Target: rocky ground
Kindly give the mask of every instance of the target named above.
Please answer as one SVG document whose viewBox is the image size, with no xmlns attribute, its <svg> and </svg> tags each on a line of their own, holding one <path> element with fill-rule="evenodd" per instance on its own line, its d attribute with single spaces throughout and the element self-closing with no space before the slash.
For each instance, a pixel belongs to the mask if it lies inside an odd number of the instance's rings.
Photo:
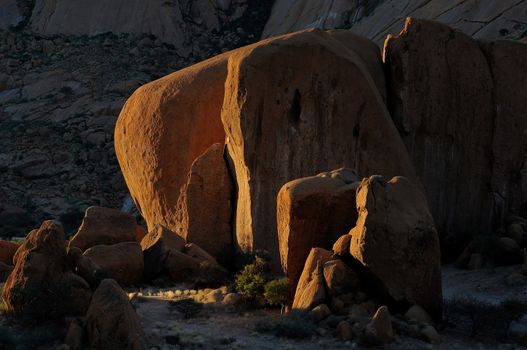
<svg viewBox="0 0 527 350">
<path fill-rule="evenodd" d="M 95 36 L 38 35 L 27 29 L 15 29 L 0 32 L 0 173 L 0 237 L 23 236 L 45 218 L 60 219 L 68 233 L 79 225 L 85 208 L 91 205 L 101 205 L 121 209 L 127 192 L 115 155 L 113 143 L 113 129 L 119 113 L 126 99 L 139 86 L 214 55 L 255 41 L 259 38 L 271 5 L 266 1 L 249 5 L 242 17 L 226 24 L 218 31 L 195 31 L 190 49 L 182 56 L 174 45 L 162 43 L 152 35 L 113 34 L 109 33 Z"/>
</svg>

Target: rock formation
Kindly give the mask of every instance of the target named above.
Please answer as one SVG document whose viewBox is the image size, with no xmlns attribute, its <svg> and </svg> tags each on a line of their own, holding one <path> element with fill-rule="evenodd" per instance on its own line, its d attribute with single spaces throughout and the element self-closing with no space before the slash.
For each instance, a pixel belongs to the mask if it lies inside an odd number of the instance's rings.
<svg viewBox="0 0 527 350">
<path fill-rule="evenodd" d="M 224 158 L 224 144 L 214 144 L 192 163 L 186 184 L 182 188 L 178 201 L 176 231 L 188 242 L 197 244 L 211 254 L 217 257 L 223 252 L 228 251 L 232 245 L 231 233 L 232 203 L 233 186 L 231 177 Z"/>
<path fill-rule="evenodd" d="M 3 290 L 3 299 L 6 306 L 6 310 L 9 314 L 34 320 L 42 320 L 59 319 L 65 316 L 80 316 L 84 315 L 88 307 L 92 293 L 87 282 L 71 271 L 67 260 L 65 247 L 66 243 L 62 227 L 52 221 L 45 221 L 40 228 L 31 232 L 20 248 L 15 259 L 15 267 L 8 279 Z"/>
<path fill-rule="evenodd" d="M 397 34 L 402 30 L 406 16 L 432 20 L 441 22 L 476 38 L 493 39 L 505 38 L 510 39 L 517 39 L 523 37 L 527 26 L 523 21 L 527 12 L 527 4 L 523 1 L 510 0 L 496 1 L 470 1 L 456 0 L 445 3 L 441 0 L 419 0 L 401 1 L 397 0 L 349 1 L 338 1 L 328 2 L 308 0 L 277 0 L 273 6 L 270 18 L 263 32 L 263 38 L 307 28 L 349 28 L 356 33 L 371 39 L 382 46 L 385 38 L 388 34 Z"/>
<path fill-rule="evenodd" d="M 10 26 L 14 26 L 18 24 L 23 18 L 22 14 L 17 4 L 17 0 L 2 0 L 0 3 L 0 30 L 4 30 L 9 28 Z"/>
<path fill-rule="evenodd" d="M 311 249 L 311 250 L 307 258 L 301 275 L 296 286 L 292 307 L 296 309 L 305 309 L 309 310 L 325 302 L 326 296 L 326 290 L 323 271 L 323 267 L 325 263 L 331 260 L 332 253 L 319 247 Z"/>
<path fill-rule="evenodd" d="M 121 113 L 115 129 L 115 147 L 120 166 L 133 199 L 148 224 L 150 231 L 157 223 L 177 233 L 177 220 L 176 209 L 181 190 L 187 181 L 187 176 L 195 159 L 206 151 L 212 144 L 224 142 L 225 136 L 221 122 L 220 113 L 224 93 L 223 89 L 227 68 L 228 54 L 224 54 L 172 74 L 143 86 L 134 93 L 126 103 Z"/>
<path fill-rule="evenodd" d="M 294 180 L 285 184 L 279 192 L 277 202 L 277 224 L 280 255 L 283 270 L 293 285 L 296 285 L 302 271 L 306 259 L 312 247 L 320 247 L 326 249 L 330 249 L 335 241 L 342 235 L 354 227 L 357 217 L 355 195 L 359 183 L 357 177 L 351 169 L 341 169 L 328 173 L 323 173 L 315 176 Z"/>
<path fill-rule="evenodd" d="M 0 262 L 1 262 L 8 265 L 12 265 L 13 263 L 13 258 L 15 254 L 19 247 L 19 245 L 13 242 L 2 240 L 0 240 Z"/>
<path fill-rule="evenodd" d="M 389 175 L 402 174 L 414 179 L 413 169 L 406 152 L 386 110 L 375 82 L 383 77 L 373 79 L 355 50 L 363 49 L 374 50 L 361 45 L 353 46 L 355 35 L 348 36 L 348 45 L 343 45 L 344 37 L 334 38 L 332 34 L 314 29 L 268 40 L 234 52 L 230 56 L 222 118 L 227 136 L 228 151 L 233 163 L 238 189 L 236 220 L 236 233 L 237 243 L 243 251 L 261 249 L 269 251 L 275 264 L 278 259 L 278 246 L 276 230 L 269 223 L 276 222 L 276 196 L 281 186 L 288 181 L 344 166 L 356 169 L 360 176 L 378 173 Z"/>
<path fill-rule="evenodd" d="M 133 242 L 124 242 L 111 245 L 97 245 L 90 248 L 84 252 L 84 256 L 88 258 L 111 278 L 118 282 L 121 285 L 137 285 L 142 279 L 144 267 L 143 256 L 140 244 Z"/>
<path fill-rule="evenodd" d="M 374 176 L 364 180 L 357 192 L 357 207 L 359 214 L 356 227 L 351 231 L 352 238 L 350 250 L 351 254 L 364 268 L 379 291 L 383 291 L 397 302 L 410 305 L 415 304 L 421 305 L 435 318 L 441 317 L 442 298 L 439 242 L 433 219 L 428 209 L 425 196 L 418 187 L 405 178 L 398 176 L 387 182 L 382 177 Z"/>
<path fill-rule="evenodd" d="M 166 260 L 171 250 L 178 251 L 182 251 L 186 244 L 184 239 L 171 231 L 157 224 L 145 237 L 141 242 L 141 246 L 144 258 L 144 276 L 146 280 L 150 280 L 158 276 L 162 271 Z"/>
<path fill-rule="evenodd" d="M 121 288 L 115 280 L 109 279 L 104 279 L 94 293 L 86 317 L 86 327 L 88 340 L 90 348 L 105 349 L 145 349 L 145 344 L 144 335 L 140 321 L 131 304 L 126 293 Z"/>
<path fill-rule="evenodd" d="M 497 42 L 481 46 L 478 42 L 441 24 L 420 20 L 409 19 L 400 35 L 387 40 L 384 55 L 388 73 L 388 91 L 391 114 L 403 138 L 425 190 L 443 245 L 443 250 L 447 257 L 458 254 L 469 236 L 492 233 L 502 223 L 507 213 L 524 214 L 525 193 L 522 174 L 524 159 L 522 150 L 524 146 L 521 112 L 525 107 L 525 89 L 521 88 L 522 74 L 527 64 L 521 58 L 527 54 L 526 45 L 503 42 Z M 496 55 L 506 56 L 496 64 Z"/>
<path fill-rule="evenodd" d="M 98 207 L 91 207 L 86 210 L 85 216 L 82 223 L 74 237 L 70 240 L 69 247 L 77 247 L 84 251 L 89 248 L 98 245 L 110 245 L 125 242 L 136 242 L 136 229 L 137 225 L 134 218 L 130 215 L 113 209 Z"/>
</svg>

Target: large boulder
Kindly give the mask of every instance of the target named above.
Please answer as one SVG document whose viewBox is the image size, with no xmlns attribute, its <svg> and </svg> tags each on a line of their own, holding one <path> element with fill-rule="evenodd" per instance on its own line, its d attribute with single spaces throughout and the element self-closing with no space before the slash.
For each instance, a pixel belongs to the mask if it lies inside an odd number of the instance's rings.
<svg viewBox="0 0 527 350">
<path fill-rule="evenodd" d="M 133 285 L 139 283 L 142 277 L 144 268 L 143 257 L 143 253 L 139 244 L 135 242 L 124 242 L 112 245 L 99 245 L 91 247 L 84 252 L 84 256 L 89 258 L 92 262 L 109 275 L 109 277 L 115 280 L 122 285 Z"/>
<path fill-rule="evenodd" d="M 8 265 L 12 265 L 13 263 L 13 259 L 16 252 L 19 247 L 19 245 L 13 242 L 4 240 L 0 240 L 0 262 L 1 262 Z"/>
<path fill-rule="evenodd" d="M 176 231 L 188 242 L 195 243 L 212 255 L 218 257 L 232 246 L 231 231 L 232 207 L 232 199 L 233 189 L 231 177 L 224 158 L 224 144 L 214 144 L 194 161 L 189 172 L 187 182 L 183 187 L 178 201 Z"/>
<path fill-rule="evenodd" d="M 330 33 L 318 30 L 309 30 L 262 41 L 255 45 L 235 51 L 230 56 L 222 118 L 227 136 L 228 152 L 235 170 L 238 192 L 236 211 L 236 237 L 239 247 L 244 251 L 260 249 L 270 252 L 274 268 L 278 269 L 279 258 L 277 232 L 270 223 L 276 222 L 276 197 L 283 184 L 291 180 L 342 167 L 355 168 L 360 176 L 377 173 L 389 176 L 402 175 L 415 179 L 412 166 L 405 148 L 391 120 L 375 82 L 382 78 L 382 69 L 369 70 L 356 50 L 378 51 L 374 46 L 354 45 L 356 36 L 342 32 L 337 39 Z M 374 73 L 379 75 L 372 79 Z"/>
<path fill-rule="evenodd" d="M 150 230 L 158 223 L 177 233 L 177 219 L 176 210 L 181 189 L 187 182 L 187 176 L 195 159 L 204 153 L 212 144 L 224 142 L 225 136 L 220 116 L 224 93 L 224 84 L 227 71 L 227 60 L 230 54 L 223 54 L 172 74 L 141 87 L 129 98 L 122 110 L 115 128 L 115 149 L 122 172 L 131 195 L 137 207 L 145 219 Z"/>
<path fill-rule="evenodd" d="M 502 221 L 505 215 L 512 213 L 523 216 L 527 216 L 527 175 L 525 168 L 527 161 L 527 119 L 525 115 L 527 108 L 527 90 L 524 85 L 527 80 L 527 45 L 510 41 L 496 41 L 483 46 L 491 71 L 494 83 L 495 123 L 492 144 L 493 161 L 492 168 L 492 192 L 497 194 L 495 200 L 496 213 L 499 217 L 498 221 Z"/>
<path fill-rule="evenodd" d="M 61 226 L 52 221 L 45 221 L 38 230 L 34 230 L 29 234 L 17 253 L 14 269 L 7 280 L 3 292 L 3 299 L 8 313 L 13 315 L 35 320 L 41 320 L 58 319 L 65 316 L 82 316 L 86 313 L 91 297 L 91 291 L 87 282 L 70 270 L 65 248 L 66 242 L 63 230 Z"/>
<path fill-rule="evenodd" d="M 304 268 L 296 286 L 292 284 L 292 287 L 296 287 L 292 307 L 295 309 L 299 309 L 310 310 L 326 301 L 326 289 L 323 271 L 324 264 L 332 259 L 332 252 L 317 247 L 312 249 L 311 250 L 305 262 Z"/>
<path fill-rule="evenodd" d="M 329 173 L 323 173 L 315 176 L 294 180 L 285 184 L 278 193 L 277 206 L 277 222 L 280 257 L 283 269 L 292 284 L 296 285 L 307 257 L 312 248 L 319 247 L 326 249 L 331 249 L 335 241 L 354 227 L 357 217 L 355 198 L 356 189 L 360 183 L 355 173 L 350 169 L 340 169 Z"/>
<path fill-rule="evenodd" d="M 116 281 L 111 279 L 104 279 L 94 293 L 86 317 L 86 325 L 88 340 L 90 347 L 96 349 L 108 350 L 113 349 L 129 349 L 138 350 L 146 348 L 144 339 L 144 335 L 140 321 L 128 298 L 127 294 L 123 291 Z"/>
<path fill-rule="evenodd" d="M 182 252 L 186 244 L 185 240 L 175 233 L 160 225 L 156 225 L 143 239 L 141 242 L 141 246 L 144 258 L 144 275 L 145 279 L 150 280 L 158 276 L 163 270 L 165 262 L 171 250 L 172 251 Z"/>
<path fill-rule="evenodd" d="M 134 217 L 126 213 L 113 209 L 93 206 L 87 209 L 81 225 L 69 244 L 70 247 L 77 247 L 84 251 L 89 248 L 98 245 L 110 245 L 125 242 L 136 242 L 136 233 L 137 225 Z"/>
<path fill-rule="evenodd" d="M 395 177 L 387 183 L 382 176 L 373 176 L 364 180 L 357 192 L 357 207 L 359 214 L 356 227 L 352 230 L 351 255 L 359 262 L 371 279 L 377 284 L 378 290 L 386 294 L 399 305 L 412 304 L 419 304 L 435 318 L 441 317 L 442 298 L 439 242 L 433 219 L 428 209 L 426 198 L 420 189 L 404 177 Z"/>
<path fill-rule="evenodd" d="M 384 55 L 390 83 L 388 88 L 391 99 L 391 114 L 411 156 L 417 173 L 423 183 L 430 207 L 440 234 L 444 254 L 448 257 L 456 256 L 462 248 L 459 237 L 478 233 L 487 234 L 493 230 L 494 198 L 490 190 L 493 156 L 492 141 L 495 124 L 495 115 L 493 91 L 493 77 L 486 58 L 478 43 L 470 37 L 439 23 L 408 18 L 401 35 L 387 38 Z"/>
</svg>

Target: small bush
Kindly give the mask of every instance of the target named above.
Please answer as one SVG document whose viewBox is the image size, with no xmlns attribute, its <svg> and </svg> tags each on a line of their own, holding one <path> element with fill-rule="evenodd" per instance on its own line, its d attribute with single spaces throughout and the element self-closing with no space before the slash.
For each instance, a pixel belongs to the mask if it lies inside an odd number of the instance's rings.
<svg viewBox="0 0 527 350">
<path fill-rule="evenodd" d="M 278 318 L 269 319 L 256 323 L 256 331 L 263 333 L 270 333 L 276 336 L 296 339 L 309 338 L 313 335 L 316 329 L 315 325 L 309 321 L 304 312 L 292 312 L 285 316 L 281 316 Z"/>
<path fill-rule="evenodd" d="M 281 306 L 283 309 L 288 300 L 289 295 L 290 291 L 290 287 L 289 280 L 285 278 L 278 279 L 267 282 L 264 288 L 264 296 L 266 301 L 269 305 L 276 306 Z"/>
<path fill-rule="evenodd" d="M 247 300 L 254 300 L 263 294 L 266 280 L 265 274 L 267 263 L 263 258 L 256 256 L 254 262 L 245 266 L 241 272 L 235 276 L 235 290 Z"/>
</svg>

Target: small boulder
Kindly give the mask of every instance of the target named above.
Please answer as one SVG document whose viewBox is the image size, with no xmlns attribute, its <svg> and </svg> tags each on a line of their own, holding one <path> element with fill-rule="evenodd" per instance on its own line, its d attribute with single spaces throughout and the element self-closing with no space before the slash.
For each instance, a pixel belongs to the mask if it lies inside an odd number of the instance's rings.
<svg viewBox="0 0 527 350">
<path fill-rule="evenodd" d="M 113 209 L 93 206 L 87 209 L 81 225 L 69 244 L 70 247 L 77 247 L 84 251 L 89 248 L 98 245 L 110 245 L 125 242 L 136 242 L 136 230 L 137 226 L 134 217 L 126 213 Z"/>
<path fill-rule="evenodd" d="M 135 242 L 125 242 L 112 245 L 98 245 L 90 248 L 84 252 L 84 256 L 89 258 L 94 264 L 98 266 L 121 285 L 131 285 L 136 284 L 140 281 L 143 274 L 144 265 L 143 260 L 143 256 L 140 245 Z"/>
<path fill-rule="evenodd" d="M 416 304 L 413 305 L 413 306 L 409 308 L 407 312 L 404 314 L 404 318 L 409 321 L 413 320 L 414 321 L 425 324 L 430 324 L 432 323 L 432 319 L 428 314 L 423 308 Z"/>
<path fill-rule="evenodd" d="M 0 240 L 0 262 L 1 262 L 7 265 L 12 265 L 13 263 L 13 258 L 16 252 L 19 247 L 19 245 L 13 242 L 4 240 Z"/>
<path fill-rule="evenodd" d="M 363 321 L 366 319 L 370 319 L 371 315 L 368 311 L 363 305 L 359 304 L 355 304 L 353 305 L 352 305 L 350 310 L 349 317 L 350 321 L 354 323 Z"/>
<path fill-rule="evenodd" d="M 202 284 L 214 284 L 223 281 L 225 277 L 225 270 L 214 261 L 196 256 L 198 255 L 192 256 L 179 251 L 171 250 L 164 264 L 164 267 L 171 279 L 175 282 L 192 282 Z"/>
<path fill-rule="evenodd" d="M 359 278 L 355 272 L 346 264 L 341 260 L 338 259 L 334 260 L 330 260 L 324 264 L 323 271 L 325 281 L 329 294 L 333 297 L 354 291 L 359 286 L 360 282 Z"/>
<path fill-rule="evenodd" d="M 325 302 L 326 295 L 325 288 L 326 290 L 323 273 L 323 265 L 332 258 L 332 253 L 321 248 L 313 248 L 310 253 L 306 261 L 300 278 L 296 287 L 293 304 L 293 309 L 305 309 L 310 310 L 314 307 Z"/>
<path fill-rule="evenodd" d="M 85 314 L 91 297 L 91 291 L 87 282 L 71 271 L 66 254 L 66 242 L 63 229 L 60 225 L 52 221 L 45 221 L 38 230 L 33 230 L 28 236 L 17 252 L 15 267 L 7 280 L 3 290 L 3 297 L 7 313 L 16 316 L 25 317 L 35 320 L 44 320 L 57 319 L 67 316 L 80 316 Z"/>
<path fill-rule="evenodd" d="M 321 304 L 315 307 L 309 312 L 308 317 L 312 322 L 317 323 L 325 319 L 329 316 L 331 315 L 331 311 L 327 305 L 325 304 Z"/>
<path fill-rule="evenodd" d="M 80 350 L 84 349 L 84 345 L 86 341 L 86 333 L 84 327 L 84 322 L 79 319 L 75 319 L 71 321 L 71 322 L 66 335 L 64 343 L 69 346 L 69 350 Z"/>
<path fill-rule="evenodd" d="M 82 252 L 78 247 L 72 247 L 68 249 L 67 255 L 72 268 L 74 272 L 75 272 L 84 279 L 85 279 L 92 288 L 96 288 L 102 280 L 109 277 L 107 273 L 105 272 L 88 257 L 84 256 Z"/>
<path fill-rule="evenodd" d="M 86 326 L 88 342 L 91 348 L 104 350 L 117 349 L 144 349 L 146 345 L 144 339 L 144 335 L 140 321 L 129 300 L 127 295 L 114 279 L 104 279 L 94 293 L 86 317 Z"/>
<path fill-rule="evenodd" d="M 520 247 L 516 241 L 507 237 L 503 237 L 499 239 L 496 249 L 494 258 L 496 265 L 510 265 L 521 264 L 523 260 L 522 252 Z"/>
<path fill-rule="evenodd" d="M 186 243 L 184 239 L 168 229 L 160 225 L 156 225 L 143 239 L 141 242 L 141 246 L 144 257 L 144 276 L 146 280 L 151 280 L 158 276 L 162 271 L 169 254 L 172 251 L 181 252 L 184 248 Z"/>
<path fill-rule="evenodd" d="M 242 297 L 240 294 L 236 293 L 227 293 L 223 299 L 222 304 L 228 306 L 233 306 L 237 305 L 242 301 Z"/>
<path fill-rule="evenodd" d="M 349 341 L 353 339 L 353 330 L 351 324 L 347 321 L 344 320 L 338 323 L 336 330 L 338 338 L 344 341 Z"/>
<path fill-rule="evenodd" d="M 428 342 L 432 344 L 440 344 L 441 340 L 439 335 L 437 331 L 434 327 L 430 325 L 426 325 L 420 330 L 420 334 L 421 338 Z"/>
<path fill-rule="evenodd" d="M 370 323 L 366 326 L 365 333 L 365 341 L 369 343 L 381 345 L 390 343 L 394 338 L 394 334 L 392 326 L 391 316 L 387 307 L 382 305 L 377 311 L 373 317 Z"/>
<path fill-rule="evenodd" d="M 282 186 L 277 198 L 277 221 L 280 256 L 283 269 L 292 284 L 296 284 L 301 274 L 305 261 L 312 247 L 319 247 L 330 250 L 336 240 L 354 226 L 357 216 L 355 205 L 355 197 L 356 189 L 360 183 L 355 172 L 351 169 L 343 168 L 333 171 L 291 181 Z"/>
</svg>

